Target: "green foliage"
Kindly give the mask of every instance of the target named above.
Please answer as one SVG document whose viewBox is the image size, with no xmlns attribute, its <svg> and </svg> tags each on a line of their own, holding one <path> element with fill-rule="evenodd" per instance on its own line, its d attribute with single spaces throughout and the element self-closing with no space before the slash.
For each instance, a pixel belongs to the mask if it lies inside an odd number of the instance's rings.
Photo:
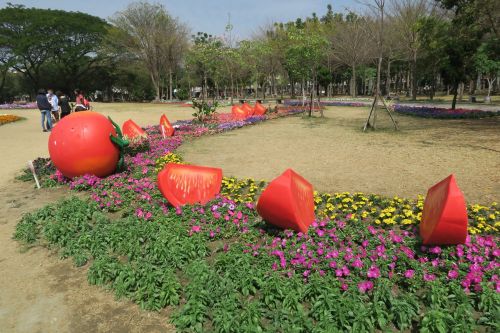
<svg viewBox="0 0 500 333">
<path fill-rule="evenodd" d="M 180 88 L 182 89 L 178 89 L 176 93 L 176 98 L 179 100 L 184 101 L 188 99 L 189 99 L 189 91 L 186 89 Z"/>
<path fill-rule="evenodd" d="M 0 45 L 6 47 L 13 68 L 22 73 L 31 83 L 33 89 L 48 85 L 54 88 L 67 90 L 73 88 L 81 82 L 85 75 L 89 74 L 96 60 L 96 55 L 108 24 L 100 18 L 79 12 L 67 12 L 60 10 L 29 8 L 14 5 L 10 5 L 0 10 Z M 43 66 L 50 66 L 50 77 L 58 77 L 61 82 L 52 82 L 47 80 Z"/>
<path fill-rule="evenodd" d="M 124 297 L 137 303 L 144 309 L 157 311 L 167 306 L 179 306 L 170 319 L 180 332 L 266 332 L 275 331 L 298 332 L 340 332 L 347 331 L 364 332 L 418 329 L 422 332 L 472 332 L 479 327 L 498 329 L 500 295 L 490 286 L 484 284 L 482 293 L 466 294 L 458 281 L 443 282 L 438 281 L 410 286 L 395 282 L 397 278 L 379 278 L 372 293 L 362 293 L 353 285 L 343 291 L 339 280 L 332 273 L 322 276 L 318 271 L 312 272 L 305 283 L 300 273 L 288 277 L 281 272 L 269 270 L 275 259 L 265 255 L 253 256 L 245 252 L 248 244 L 259 244 L 270 237 L 257 231 L 260 224 L 255 215 L 244 203 L 235 205 L 234 211 L 242 211 L 252 219 L 249 232 L 243 234 L 234 224 L 210 218 L 205 209 L 210 209 L 211 203 L 204 207 L 184 207 L 181 215 L 173 211 L 161 212 L 158 208 L 150 207 L 155 213 L 162 212 L 152 221 L 145 221 L 132 213 L 133 207 L 126 208 L 112 219 L 93 202 L 72 197 L 23 216 L 14 233 L 14 238 L 27 245 L 44 244 L 59 250 L 62 257 L 71 257 L 77 267 L 89 263 L 88 282 L 114 290 L 117 297 Z M 364 239 L 354 221 L 343 230 L 337 230 L 338 237 L 349 237 L 354 244 Z M 207 224 L 212 230 L 221 229 L 220 233 L 211 238 L 207 232 L 191 233 L 188 228 L 201 219 L 208 219 Z M 227 179 L 227 185 L 238 183 Z M 406 246 L 416 247 L 408 241 Z"/>
<path fill-rule="evenodd" d="M 202 122 L 207 119 L 208 119 L 215 113 L 218 106 L 218 102 L 209 103 L 203 100 L 199 101 L 194 99 L 192 101 L 192 108 L 196 110 L 195 111 L 192 115 L 194 116 L 197 121 Z"/>
</svg>

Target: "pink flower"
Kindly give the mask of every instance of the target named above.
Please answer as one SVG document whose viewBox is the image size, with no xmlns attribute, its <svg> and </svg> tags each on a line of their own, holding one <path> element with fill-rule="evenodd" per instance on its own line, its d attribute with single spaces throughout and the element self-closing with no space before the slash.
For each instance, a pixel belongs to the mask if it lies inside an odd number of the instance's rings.
<svg viewBox="0 0 500 333">
<path fill-rule="evenodd" d="M 191 228 L 191 232 L 196 233 L 200 232 L 201 230 L 201 226 L 194 226 Z"/>
<path fill-rule="evenodd" d="M 438 246 L 434 246 L 436 247 L 431 247 L 429 250 L 430 253 L 436 254 L 440 254 L 442 251 L 440 247 Z"/>
<path fill-rule="evenodd" d="M 359 258 L 355 260 L 352 264 L 353 267 L 357 268 L 361 268 L 363 265 L 363 263 Z"/>
<path fill-rule="evenodd" d="M 447 275 L 449 279 L 456 279 L 458 276 L 458 271 L 454 270 L 450 270 Z"/>
<path fill-rule="evenodd" d="M 358 288 L 360 292 L 365 293 L 370 290 L 373 289 L 373 282 L 369 281 L 364 281 L 358 284 Z"/>
<path fill-rule="evenodd" d="M 406 270 L 404 274 L 405 277 L 408 278 L 413 278 L 415 273 L 415 271 L 410 269 L 411 270 Z"/>
<path fill-rule="evenodd" d="M 370 278 L 379 278 L 381 274 L 379 268 L 376 266 L 371 266 L 368 271 L 367 273 L 367 277 Z"/>
<path fill-rule="evenodd" d="M 436 279 L 436 276 L 433 274 L 424 273 L 424 280 L 428 282 L 433 281 Z"/>
</svg>

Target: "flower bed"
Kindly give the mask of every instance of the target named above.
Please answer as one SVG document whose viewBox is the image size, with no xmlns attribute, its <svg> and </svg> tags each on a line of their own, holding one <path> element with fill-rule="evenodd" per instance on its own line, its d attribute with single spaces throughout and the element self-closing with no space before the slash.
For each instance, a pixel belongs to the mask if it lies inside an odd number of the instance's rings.
<svg viewBox="0 0 500 333">
<path fill-rule="evenodd" d="M 24 119 L 24 118 L 14 115 L 5 114 L 1 114 L 0 117 L 0 125 L 3 125 L 9 123 L 18 121 Z"/>
<path fill-rule="evenodd" d="M 492 117 L 500 115 L 500 111 L 485 111 L 481 110 L 459 109 L 452 110 L 452 109 L 432 107 L 420 106 L 415 106 L 398 104 L 393 106 L 393 110 L 401 114 L 419 117 L 429 118 L 448 119 L 480 118 Z"/>
<path fill-rule="evenodd" d="M 45 185 L 68 184 L 72 190 L 89 192 L 89 199 L 70 198 L 24 216 L 16 228 L 15 238 L 27 244 L 47 244 L 60 250 L 63 257 L 71 257 L 77 266 L 88 265 L 88 281 L 115 291 L 117 296 L 129 298 L 145 309 L 159 310 L 167 306 L 175 306 L 171 319 L 179 331 L 255 332 L 260 331 L 308 332 L 339 331 L 367 332 L 376 330 L 469 331 L 497 331 L 500 299 L 498 222 L 500 214 L 496 203 L 489 206 L 469 205 L 470 236 L 464 245 L 441 247 L 423 247 L 417 233 L 423 199 L 411 200 L 356 193 L 315 194 L 317 220 L 306 234 L 272 228 L 259 218 L 255 209 L 255 200 L 267 182 L 224 177 L 221 196 L 204 206 L 189 206 L 177 209 L 169 207 L 156 186 L 156 174 L 167 162 L 183 162 L 181 157 L 173 153 L 185 140 L 202 135 L 213 134 L 296 112 L 283 110 L 277 113 L 236 123 L 226 115 L 219 115 L 205 125 L 190 121 L 176 122 L 178 129 L 174 137 L 163 139 L 157 126 L 147 127 L 147 144 L 138 145 L 126 157 L 128 170 L 103 179 L 87 175 L 68 182 L 44 160 L 35 161 L 43 170 L 40 175 Z"/>
<path fill-rule="evenodd" d="M 37 108 L 37 104 L 33 102 L 31 103 L 27 103 L 23 104 L 19 103 L 3 104 L 0 104 L 0 109 L 35 109 Z"/>
<path fill-rule="evenodd" d="M 336 106 L 357 107 L 363 107 L 370 106 L 372 102 L 368 101 L 344 100 L 323 100 L 325 101 L 320 101 L 320 105 L 323 106 Z M 285 99 L 284 104 L 290 106 L 302 106 L 303 102 L 300 100 L 286 100 Z M 306 104 L 310 103 L 307 99 Z M 317 105 L 315 102 L 313 105 Z"/>
</svg>

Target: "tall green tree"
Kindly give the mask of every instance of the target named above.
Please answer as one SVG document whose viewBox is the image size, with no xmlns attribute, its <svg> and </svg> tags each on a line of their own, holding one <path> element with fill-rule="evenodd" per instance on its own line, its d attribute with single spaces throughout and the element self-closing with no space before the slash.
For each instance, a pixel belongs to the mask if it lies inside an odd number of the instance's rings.
<svg viewBox="0 0 500 333">
<path fill-rule="evenodd" d="M 456 108 L 457 97 L 459 84 L 469 79 L 474 72 L 474 57 L 478 48 L 481 44 L 482 39 L 489 31 L 492 27 L 483 24 L 483 20 L 478 17 L 482 11 L 478 11 L 479 0 L 435 0 L 452 13 L 451 25 L 448 33 L 448 37 L 445 41 L 445 48 L 446 60 L 443 65 L 441 73 L 446 83 L 451 85 L 453 94 L 452 109 Z"/>
<path fill-rule="evenodd" d="M 43 66 L 50 63 L 52 67 L 52 75 L 60 77 L 64 82 L 60 85 L 65 86 L 67 90 L 71 89 L 82 80 L 82 77 L 92 69 L 98 60 L 99 49 L 108 25 L 104 20 L 84 13 L 45 9 L 29 8 L 19 5 L 9 5 L 4 8 L 0 9 L 0 48 L 10 55 L 10 67 L 23 74 L 30 81 L 33 91 L 40 87 L 44 82 Z"/>
</svg>

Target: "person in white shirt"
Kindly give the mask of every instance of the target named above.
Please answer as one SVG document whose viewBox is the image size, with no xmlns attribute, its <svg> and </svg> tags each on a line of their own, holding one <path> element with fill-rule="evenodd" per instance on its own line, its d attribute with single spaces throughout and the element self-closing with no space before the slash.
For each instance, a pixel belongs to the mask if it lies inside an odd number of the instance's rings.
<svg viewBox="0 0 500 333">
<path fill-rule="evenodd" d="M 52 105 L 51 112 L 56 122 L 60 119 L 59 114 L 59 103 L 58 98 L 54 93 L 52 89 L 49 89 L 47 95 L 47 99 L 48 99 L 50 104 Z"/>
</svg>

